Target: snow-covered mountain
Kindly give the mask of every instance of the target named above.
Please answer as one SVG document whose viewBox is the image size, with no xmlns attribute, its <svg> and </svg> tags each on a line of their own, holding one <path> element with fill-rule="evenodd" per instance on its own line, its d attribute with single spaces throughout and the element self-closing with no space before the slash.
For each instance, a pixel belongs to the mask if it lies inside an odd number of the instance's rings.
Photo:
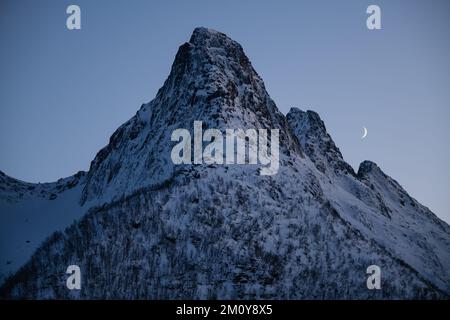
<svg viewBox="0 0 450 320">
<path fill-rule="evenodd" d="M 363 161 L 357 173 L 344 160 L 316 112 L 293 109 L 285 116 L 278 110 L 239 44 L 220 32 L 204 28 L 196 28 L 189 42 L 180 47 L 167 80 L 151 102 L 143 105 L 137 113 L 113 134 L 108 145 L 97 154 L 88 172 L 57 183 L 39 187 L 36 192 L 27 190 L 31 185 L 2 175 L 0 179 L 2 216 L 15 217 L 15 207 L 29 205 L 20 215 L 44 217 L 54 211 L 48 203 L 59 199 L 70 207 L 75 202 L 74 214 L 66 212 L 70 218 L 84 216 L 64 231 L 55 224 L 53 234 L 38 248 L 23 267 L 5 281 L 0 290 L 0 296 L 6 298 L 177 298 L 192 299 L 205 298 L 310 299 L 343 298 L 448 298 L 450 294 L 450 227 L 408 195 L 404 189 L 372 162 Z M 174 165 L 170 157 L 172 146 L 171 135 L 174 129 L 185 128 L 192 132 L 194 121 L 203 121 L 203 128 L 278 129 L 280 134 L 280 166 L 277 174 L 270 176 L 260 175 L 260 165 Z M 67 290 L 65 283 L 67 265 L 79 265 L 82 272 L 82 290 Z M 377 264 L 382 270 L 382 290 L 368 290 L 366 268 Z M 33 201 L 42 195 L 47 205 L 33 209 Z M 2 240 L 2 259 L 13 250 Z M 5 217 L 5 228 L 21 228 L 24 224 L 9 224 Z"/>
</svg>

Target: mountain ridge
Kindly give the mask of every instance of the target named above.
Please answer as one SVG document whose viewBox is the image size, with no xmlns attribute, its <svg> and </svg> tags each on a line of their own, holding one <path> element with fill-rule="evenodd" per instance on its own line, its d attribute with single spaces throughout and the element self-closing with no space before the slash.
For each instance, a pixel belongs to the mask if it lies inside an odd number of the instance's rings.
<svg viewBox="0 0 450 320">
<path fill-rule="evenodd" d="M 140 108 L 134 116 L 115 131 L 108 145 L 97 153 L 80 187 L 80 210 L 89 210 L 82 218 L 62 232 L 54 233 L 16 274 L 6 280 L 0 291 L 0 296 L 7 298 L 169 298 L 200 299 L 211 298 L 312 299 L 331 298 L 376 299 L 447 298 L 450 292 L 450 276 L 445 267 L 450 264 L 450 227 L 408 195 L 404 189 L 372 162 L 362 162 L 357 173 L 346 162 L 317 113 L 293 108 L 284 117 L 267 93 L 263 81 L 252 67 L 241 46 L 222 33 L 207 28 L 196 28 L 188 42 L 180 46 L 168 77 L 154 99 Z M 177 128 L 192 130 L 193 121 L 204 121 L 205 128 L 280 129 L 280 170 L 275 176 L 261 176 L 256 165 L 172 165 L 170 158 L 170 133 Z M 65 267 L 75 263 L 88 272 L 81 291 L 68 291 L 64 284 Z M 368 290 L 365 284 L 367 266 L 380 263 L 383 271 L 383 290 Z"/>
</svg>

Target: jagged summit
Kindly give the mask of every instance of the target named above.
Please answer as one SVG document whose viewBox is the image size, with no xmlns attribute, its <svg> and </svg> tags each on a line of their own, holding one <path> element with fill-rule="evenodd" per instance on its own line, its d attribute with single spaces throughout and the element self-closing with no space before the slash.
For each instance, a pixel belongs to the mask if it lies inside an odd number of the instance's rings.
<svg viewBox="0 0 450 320">
<path fill-rule="evenodd" d="M 291 108 L 286 117 L 289 124 L 297 138 L 300 144 L 302 149 L 315 164 L 318 170 L 324 173 L 326 171 L 331 169 L 338 173 L 347 173 L 354 176 L 355 174 L 353 168 L 345 162 L 340 151 L 327 131 L 324 123 L 318 114 L 312 110 L 303 111 L 297 108 Z"/>
<path fill-rule="evenodd" d="M 377 171 L 375 172 L 381 172 L 381 170 L 376 163 L 373 162 L 369 160 L 364 160 L 360 165 L 358 171 L 358 176 L 360 176 L 362 177 L 371 172 Z"/>
<path fill-rule="evenodd" d="M 99 152 L 91 164 L 85 189 L 83 193 L 82 203 L 97 200 L 108 202 L 126 194 L 130 194 L 140 188 L 167 182 L 175 176 L 178 168 L 174 167 L 170 158 L 171 144 L 170 136 L 173 130 L 181 128 L 192 129 L 194 121 L 202 121 L 205 128 L 213 128 L 224 130 L 228 128 L 245 130 L 251 128 L 280 129 L 280 153 L 287 156 L 294 153 L 302 157 L 301 149 L 294 137 L 284 116 L 278 109 L 268 94 L 262 80 L 253 68 L 240 45 L 222 33 L 204 28 L 196 28 L 193 33 L 190 42 L 183 44 L 178 50 L 168 78 L 153 100 L 142 107 L 135 116 L 117 130 L 112 136 L 108 145 Z"/>
<path fill-rule="evenodd" d="M 211 62 L 220 62 L 219 59 L 226 59 L 235 62 L 240 66 L 234 70 L 241 69 L 251 75 L 259 77 L 256 72 L 252 67 L 250 61 L 247 56 L 246 56 L 242 47 L 239 43 L 233 40 L 223 33 L 210 29 L 202 27 L 197 27 L 193 32 L 189 42 L 191 44 L 205 53 L 207 52 L 208 56 L 212 58 Z M 218 56 L 218 60 L 213 58 Z"/>
<path fill-rule="evenodd" d="M 223 33 L 210 28 L 200 27 L 196 27 L 193 31 L 189 41 L 189 43 L 195 46 L 199 46 L 203 48 L 221 48 L 225 49 L 227 48 L 232 49 L 240 48 L 241 51 L 243 51 L 241 45 L 227 36 L 227 35 Z"/>
</svg>

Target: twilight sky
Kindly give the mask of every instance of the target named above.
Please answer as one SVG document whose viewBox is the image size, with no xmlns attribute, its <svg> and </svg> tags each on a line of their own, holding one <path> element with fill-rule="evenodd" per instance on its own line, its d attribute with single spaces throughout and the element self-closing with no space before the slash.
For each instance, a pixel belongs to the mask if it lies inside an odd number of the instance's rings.
<svg viewBox="0 0 450 320">
<path fill-rule="evenodd" d="M 226 1 L 198 0 L 193 1 L 59 0 L 0 0 L 0 170 L 13 177 L 30 182 L 49 182 L 88 168 L 97 151 L 104 146 L 115 129 L 135 114 L 141 104 L 151 100 L 167 76 L 178 47 L 188 40 L 193 29 L 200 25 L 221 31 L 241 43 L 257 71 L 264 80 L 268 91 L 284 114 L 293 106 L 317 111 L 348 162 L 357 170 L 359 163 L 367 159 L 374 161 L 388 174 L 398 181 L 410 194 L 446 221 L 450 223 L 450 171 L 447 167 L 450 155 L 450 129 L 448 125 L 450 110 L 450 1 L 401 0 L 289 1 Z M 371 31 L 366 28 L 366 7 L 371 4 L 380 5 L 382 14 L 382 30 Z M 66 30 L 66 8 L 70 3 L 81 6 L 82 30 Z M 363 126 L 368 128 L 368 138 L 361 140 Z"/>
</svg>

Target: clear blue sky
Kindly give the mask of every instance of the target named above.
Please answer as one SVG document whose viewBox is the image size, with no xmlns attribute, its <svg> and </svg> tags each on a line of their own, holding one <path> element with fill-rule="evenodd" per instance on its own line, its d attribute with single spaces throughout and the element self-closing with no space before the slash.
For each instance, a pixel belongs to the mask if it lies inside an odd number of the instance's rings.
<svg viewBox="0 0 450 320">
<path fill-rule="evenodd" d="M 40 182 L 52 181 L 88 168 L 97 151 L 104 146 L 115 129 L 134 114 L 141 104 L 152 99 L 168 74 L 178 46 L 187 41 L 196 26 L 210 27 L 225 33 L 242 44 L 255 68 L 265 81 L 267 89 L 284 114 L 293 106 L 318 111 L 347 160 L 356 170 L 361 160 L 370 159 L 405 187 L 408 192 L 446 221 L 450 221 L 449 119 L 450 111 L 450 1 L 351 0 L 345 1 L 214 1 L 210 0 L 180 1 L 70 0 L 47 1 L 0 0 L 0 169 L 9 175 L 27 181 Z M 369 31 L 366 27 L 366 9 L 369 4 L 378 4 L 382 11 L 382 31 Z M 78 3 L 82 12 L 82 31 L 66 30 L 66 6 Z M 363 125 L 369 129 L 367 139 L 360 140 Z"/>
</svg>

